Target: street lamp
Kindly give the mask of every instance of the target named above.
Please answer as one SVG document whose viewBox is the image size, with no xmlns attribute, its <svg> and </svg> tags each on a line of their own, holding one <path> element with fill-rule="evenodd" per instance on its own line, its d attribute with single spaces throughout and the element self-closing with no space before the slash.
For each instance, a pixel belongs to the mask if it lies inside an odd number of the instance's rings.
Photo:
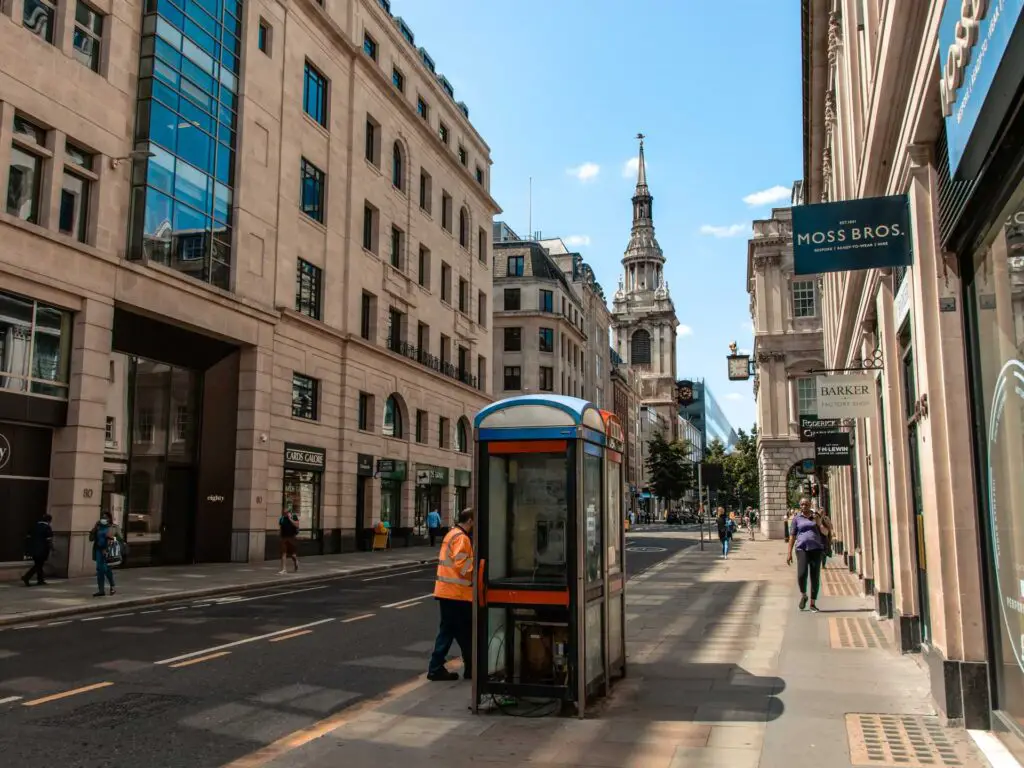
<svg viewBox="0 0 1024 768">
<path fill-rule="evenodd" d="M 137 161 L 145 160 L 157 156 L 153 152 L 146 150 L 134 150 L 127 155 L 120 157 L 110 157 L 110 167 L 113 169 L 117 169 L 122 161 L 126 160 Z"/>
<path fill-rule="evenodd" d="M 727 358 L 728 364 L 728 378 L 732 381 L 744 381 L 748 380 L 755 374 L 754 365 L 749 354 L 739 354 L 737 343 L 734 341 L 729 344 L 730 354 Z"/>
</svg>

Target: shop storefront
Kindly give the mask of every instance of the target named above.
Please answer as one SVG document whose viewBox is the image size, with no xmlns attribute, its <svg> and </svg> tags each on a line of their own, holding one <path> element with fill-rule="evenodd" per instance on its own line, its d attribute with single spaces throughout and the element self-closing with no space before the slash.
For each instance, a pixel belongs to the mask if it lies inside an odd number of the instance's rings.
<svg viewBox="0 0 1024 768">
<path fill-rule="evenodd" d="M 423 464 L 416 464 L 416 489 L 415 512 L 413 527 L 414 536 L 421 537 L 426 535 L 426 525 L 427 515 L 432 511 L 437 511 L 440 515 L 443 522 L 446 518 L 446 492 L 449 485 L 449 469 Z"/>
<path fill-rule="evenodd" d="M 402 499 L 404 483 L 406 479 L 407 467 L 406 462 L 394 459 L 383 458 L 377 460 L 377 473 L 380 480 L 380 500 L 379 521 L 385 523 L 391 527 L 393 537 L 399 534 L 402 529 Z"/>
<path fill-rule="evenodd" d="M 326 464 L 326 450 L 317 447 L 294 444 L 285 444 L 282 510 L 288 513 L 297 515 L 299 531 L 297 543 L 300 555 L 315 555 L 324 554 L 326 550 L 337 551 L 337 546 L 325 546 L 325 537 L 332 538 L 333 531 L 328 533 L 323 529 L 322 516 L 322 490 L 323 474 Z"/>
<path fill-rule="evenodd" d="M 940 197 L 940 236 L 946 250 L 957 254 L 962 281 L 975 433 L 974 452 L 986 588 L 992 726 L 1019 760 L 1024 760 L 1024 149 L 1019 140 L 1024 126 L 1024 0 L 989 5 L 979 24 L 978 37 L 965 43 L 956 38 L 960 3 L 947 3 L 940 30 L 940 51 L 950 56 L 951 77 L 941 85 L 947 115 L 938 150 Z M 962 61 L 971 67 L 960 85 L 955 67 Z M 984 41 L 983 57 L 978 55 L 979 41 Z"/>
<path fill-rule="evenodd" d="M 373 512 L 369 510 L 370 484 L 374 475 L 374 455 L 362 454 L 357 454 L 356 501 L 353 541 L 343 535 L 342 550 L 346 552 L 355 550 L 368 551 L 372 549 L 373 524 Z"/>
<path fill-rule="evenodd" d="M 458 513 L 473 505 L 470 494 L 471 493 L 472 475 L 471 471 L 467 470 L 461 470 L 455 469 L 454 474 L 455 496 L 455 506 L 453 512 L 453 516 L 457 516 Z"/>
<path fill-rule="evenodd" d="M 0 563 L 21 561 L 24 550 L 25 538 L 35 522 L 46 512 L 49 484 L 52 435 L 52 430 L 48 428 L 0 422 L 0 508 L 3 512 L 3 525 L 8 534 L 0 537 Z"/>
</svg>

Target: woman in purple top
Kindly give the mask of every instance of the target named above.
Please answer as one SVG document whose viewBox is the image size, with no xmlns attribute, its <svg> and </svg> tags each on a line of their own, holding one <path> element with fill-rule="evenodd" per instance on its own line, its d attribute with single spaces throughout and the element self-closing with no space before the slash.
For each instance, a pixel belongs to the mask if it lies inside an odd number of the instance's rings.
<svg viewBox="0 0 1024 768">
<path fill-rule="evenodd" d="M 799 606 L 802 611 L 808 604 L 807 579 L 809 571 L 811 584 L 810 601 L 810 610 L 817 612 L 816 602 L 820 585 L 820 575 L 825 556 L 830 531 L 828 525 L 820 515 L 812 509 L 810 500 L 805 497 L 799 501 L 800 513 L 792 517 L 787 565 L 792 564 L 794 547 L 797 553 L 798 573 L 798 583 L 801 593 Z"/>
</svg>

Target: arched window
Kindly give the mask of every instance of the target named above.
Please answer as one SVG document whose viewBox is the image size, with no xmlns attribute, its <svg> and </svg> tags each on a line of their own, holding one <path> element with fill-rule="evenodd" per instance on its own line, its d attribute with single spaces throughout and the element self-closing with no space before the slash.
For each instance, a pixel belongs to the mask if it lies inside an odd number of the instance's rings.
<svg viewBox="0 0 1024 768">
<path fill-rule="evenodd" d="M 651 339 L 648 331 L 641 329 L 635 332 L 632 337 L 630 360 L 631 365 L 651 365 Z"/>
<path fill-rule="evenodd" d="M 390 395 L 385 402 L 383 422 L 383 434 L 390 437 L 401 438 L 404 436 L 402 413 L 401 408 L 396 395 Z"/>
<path fill-rule="evenodd" d="M 400 143 L 397 140 L 393 145 L 393 162 L 392 177 L 393 185 L 399 189 L 404 189 L 405 184 L 404 157 Z"/>
<path fill-rule="evenodd" d="M 468 213 L 465 207 L 460 209 L 459 216 L 459 244 L 464 248 L 469 248 L 469 218 Z"/>
<path fill-rule="evenodd" d="M 469 425 L 468 420 L 463 417 L 458 420 L 456 427 L 456 451 L 462 453 L 469 453 Z"/>
</svg>

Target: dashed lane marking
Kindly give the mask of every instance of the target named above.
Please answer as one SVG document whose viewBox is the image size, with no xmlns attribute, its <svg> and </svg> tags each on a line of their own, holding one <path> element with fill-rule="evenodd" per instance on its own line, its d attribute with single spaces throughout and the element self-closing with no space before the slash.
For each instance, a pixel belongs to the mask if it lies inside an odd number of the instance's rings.
<svg viewBox="0 0 1024 768">
<path fill-rule="evenodd" d="M 157 665 L 168 665 L 243 645 L 307 629 L 334 621 L 333 617 L 302 625 L 292 627 L 261 635 L 246 638 L 214 647 L 203 649 L 186 654 L 154 662 Z"/>
<path fill-rule="evenodd" d="M 47 627 L 53 627 L 65 625 L 71 623 L 71 620 L 64 620 L 62 621 L 57 621 L 51 622 L 45 625 Z"/>
<path fill-rule="evenodd" d="M 32 707 L 63 699 L 112 686 L 113 682 L 102 682 L 71 690 L 23 702 L 21 706 Z"/>
<path fill-rule="evenodd" d="M 13 703 L 19 701 L 24 697 L 21 696 L 11 696 L 4 698 L 0 698 L 0 705 L 8 704 Z"/>
<path fill-rule="evenodd" d="M 268 641 L 272 643 L 280 642 L 302 636 L 306 635 L 311 634 L 313 630 L 309 629 L 273 638 Z"/>
<path fill-rule="evenodd" d="M 377 614 L 371 613 L 367 613 L 342 620 L 341 624 L 342 623 L 350 623 L 374 617 Z"/>
<path fill-rule="evenodd" d="M 363 582 L 367 582 L 409 575 L 422 572 L 429 569 L 425 568 L 420 568 L 412 570 L 396 573 L 389 573 L 377 576 L 362 579 Z"/>
<path fill-rule="evenodd" d="M 168 665 L 171 668 L 181 668 L 213 660 L 230 654 L 230 651 L 223 651 L 221 652 L 213 653 L 195 658 Z"/>
<path fill-rule="evenodd" d="M 396 608 L 428 598 L 433 596 L 433 593 L 427 593 L 427 594 L 412 598 L 387 604 L 380 606 L 382 608 Z"/>
</svg>

